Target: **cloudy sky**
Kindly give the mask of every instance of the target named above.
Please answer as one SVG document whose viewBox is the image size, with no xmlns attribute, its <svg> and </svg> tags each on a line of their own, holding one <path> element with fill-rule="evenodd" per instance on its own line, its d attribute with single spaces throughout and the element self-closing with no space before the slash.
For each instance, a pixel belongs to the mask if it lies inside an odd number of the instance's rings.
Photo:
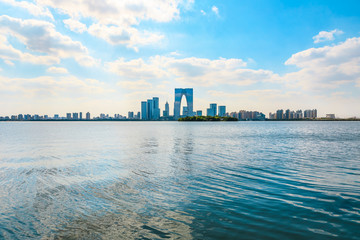
<svg viewBox="0 0 360 240">
<path fill-rule="evenodd" d="M 0 116 L 23 113 L 56 114 L 64 115 L 68 112 L 90 112 L 95 115 L 102 113 L 126 115 L 128 111 L 140 111 L 140 101 L 159 96 L 162 111 L 167 100 L 173 112 L 174 87 L 194 87 L 194 109 L 205 110 L 212 101 L 227 106 L 227 111 L 250 110 L 263 111 L 266 115 L 279 109 L 317 109 L 320 117 L 332 112 L 341 117 L 360 116 L 360 2 L 347 0 L 282 1 L 276 0 L 220 0 L 216 1 L 180 0 L 36 0 L 32 1 L 0 0 Z"/>
</svg>

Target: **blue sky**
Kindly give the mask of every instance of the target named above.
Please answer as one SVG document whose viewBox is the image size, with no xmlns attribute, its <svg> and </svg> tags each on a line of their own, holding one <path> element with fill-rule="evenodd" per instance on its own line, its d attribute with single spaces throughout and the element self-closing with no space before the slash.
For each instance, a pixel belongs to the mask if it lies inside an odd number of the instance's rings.
<svg viewBox="0 0 360 240">
<path fill-rule="evenodd" d="M 0 0 L 0 93 L 2 97 L 0 104 L 0 116 L 22 113 L 59 114 L 63 115 L 67 112 L 116 113 L 126 115 L 127 111 L 140 111 L 140 101 L 159 96 L 162 110 L 165 101 L 169 101 L 171 112 L 174 99 L 174 87 L 194 87 L 194 109 L 205 110 L 212 101 L 227 106 L 227 111 L 258 110 L 267 114 L 280 108 L 296 110 L 317 108 L 320 116 L 330 112 L 342 117 L 360 116 L 360 17 L 358 1 L 292 1 L 244 0 L 240 1 L 142 0 L 105 1 L 63 0 L 59 5 L 56 0 L 17 1 L 13 0 Z"/>
</svg>

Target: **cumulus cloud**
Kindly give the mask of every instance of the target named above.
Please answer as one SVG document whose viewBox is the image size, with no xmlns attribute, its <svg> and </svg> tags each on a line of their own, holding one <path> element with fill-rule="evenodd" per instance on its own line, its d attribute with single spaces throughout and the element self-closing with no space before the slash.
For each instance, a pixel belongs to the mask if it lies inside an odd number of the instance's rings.
<svg viewBox="0 0 360 240">
<path fill-rule="evenodd" d="M 47 72 L 57 74 L 67 74 L 68 72 L 66 68 L 58 67 L 51 67 L 47 69 Z"/>
<path fill-rule="evenodd" d="M 35 55 L 28 53 L 24 53 L 21 51 L 16 49 L 11 45 L 7 42 L 6 38 L 0 36 L 0 57 L 8 61 L 12 60 L 25 62 L 34 64 L 47 65 L 57 64 L 60 62 L 60 58 L 53 56 Z"/>
<path fill-rule="evenodd" d="M 240 59 L 229 59 L 221 58 L 214 60 L 203 58 L 184 58 L 180 59 L 172 57 L 159 56 L 155 56 L 146 61 L 140 58 L 128 61 L 121 58 L 113 62 L 106 63 L 107 69 L 127 79 L 143 79 L 147 80 L 156 79 L 174 79 L 178 82 L 185 84 L 190 84 L 196 86 L 209 86 L 223 84 L 236 85 L 240 86 L 249 85 L 259 82 L 267 81 L 271 81 L 278 76 L 269 70 L 255 70 L 245 68 L 247 63 Z"/>
<path fill-rule="evenodd" d="M 93 22 L 89 28 L 89 33 L 94 36 L 99 37 L 112 44 L 122 44 L 137 50 L 137 46 L 151 44 L 158 42 L 163 37 L 162 34 L 137 29 L 137 27 L 142 20 L 150 20 L 158 22 L 167 22 L 179 18 L 180 10 L 180 6 L 187 6 L 193 2 L 193 0 L 171 0 L 167 1 L 161 0 L 124 0 L 120 1 L 116 0 L 99 1 L 77 0 L 63 0 L 60 5 L 58 0 L 37 0 L 38 5 L 46 7 L 50 7 L 55 9 L 70 16 L 70 20 L 63 21 L 67 27 L 74 31 L 80 32 L 85 31 L 85 27 L 81 20 L 84 19 L 92 19 Z"/>
<path fill-rule="evenodd" d="M 338 35 L 343 34 L 343 31 L 336 29 L 333 30 L 328 32 L 327 31 L 323 31 L 319 32 L 319 34 L 313 37 L 314 41 L 314 43 L 318 43 L 326 41 L 331 41 L 335 39 L 335 35 Z"/>
<path fill-rule="evenodd" d="M 73 19 L 70 18 L 70 19 L 63 20 L 64 23 L 66 27 L 70 29 L 70 30 L 74 32 L 81 33 L 85 32 L 87 29 L 86 25 L 77 20 Z"/>
<path fill-rule="evenodd" d="M 87 48 L 78 41 L 73 41 L 70 37 L 63 35 L 55 30 L 55 26 L 51 23 L 44 21 L 30 19 L 28 20 L 24 20 L 3 15 L 4 16 L 0 16 L 0 33 L 3 37 L 0 38 L 0 54 L 6 58 L 16 60 L 34 63 L 37 64 L 43 64 L 50 65 L 59 62 L 61 58 L 71 58 L 76 56 L 76 58 L 85 57 L 89 57 Z M 10 36 L 15 37 L 26 46 L 27 49 L 36 53 L 41 53 L 41 55 L 28 53 L 24 53 L 16 49 L 7 42 L 6 37 Z"/>
<path fill-rule="evenodd" d="M 202 15 L 206 15 L 206 12 L 203 10 L 200 11 Z"/>
<path fill-rule="evenodd" d="M 291 84 L 299 85 L 306 89 L 315 88 L 319 89 L 324 88 L 336 88 L 340 85 L 347 83 L 358 83 L 360 80 L 360 38 L 349 38 L 345 42 L 332 46 L 327 46 L 319 48 L 311 48 L 293 55 L 284 63 L 287 65 L 294 65 L 300 68 L 300 71 L 289 73 L 284 76 L 284 79 Z"/>
<path fill-rule="evenodd" d="M 146 45 L 158 43 L 164 36 L 160 34 L 148 32 L 149 31 L 144 31 L 140 32 L 135 28 L 131 27 L 115 26 L 111 26 L 98 24 L 94 24 L 89 27 L 88 32 L 93 35 L 101 38 L 114 45 L 122 44 L 127 46 L 136 50 L 138 45 Z"/>
<path fill-rule="evenodd" d="M 211 10 L 217 15 L 219 15 L 219 11 L 218 7 L 214 6 L 212 6 Z"/>
<path fill-rule="evenodd" d="M 25 1 L 6 0 L 0 0 L 3 2 L 13 6 L 25 9 L 31 14 L 35 16 L 44 16 L 49 18 L 52 20 L 54 20 L 53 16 L 49 10 L 45 7 L 37 5 L 36 4 Z"/>
</svg>

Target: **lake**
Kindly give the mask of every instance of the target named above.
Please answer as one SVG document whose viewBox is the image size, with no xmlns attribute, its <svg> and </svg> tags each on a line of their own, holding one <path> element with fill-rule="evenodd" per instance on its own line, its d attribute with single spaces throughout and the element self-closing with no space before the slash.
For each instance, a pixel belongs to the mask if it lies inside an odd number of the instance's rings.
<svg viewBox="0 0 360 240">
<path fill-rule="evenodd" d="M 360 239 L 360 122 L 335 122 L 304 121 L 300 122 L 0 122 L 0 239 Z"/>
</svg>

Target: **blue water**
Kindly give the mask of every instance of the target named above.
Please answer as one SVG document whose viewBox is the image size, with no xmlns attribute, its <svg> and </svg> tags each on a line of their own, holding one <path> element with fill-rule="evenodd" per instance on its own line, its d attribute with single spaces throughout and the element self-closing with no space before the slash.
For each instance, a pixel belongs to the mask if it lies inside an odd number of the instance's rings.
<svg viewBox="0 0 360 240">
<path fill-rule="evenodd" d="M 175 122 L 0 122 L 0 239 L 360 239 L 360 122 Z"/>
</svg>

